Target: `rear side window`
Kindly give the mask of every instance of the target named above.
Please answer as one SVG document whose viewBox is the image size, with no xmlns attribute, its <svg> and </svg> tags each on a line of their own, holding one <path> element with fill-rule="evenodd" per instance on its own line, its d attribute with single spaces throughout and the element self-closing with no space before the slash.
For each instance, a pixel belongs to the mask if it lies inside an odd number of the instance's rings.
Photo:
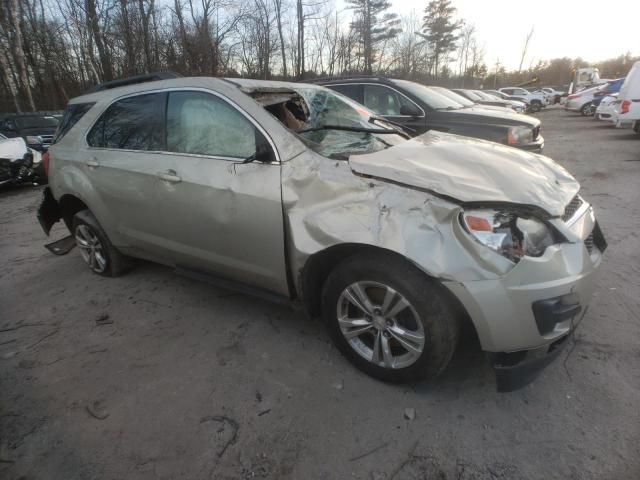
<svg viewBox="0 0 640 480">
<path fill-rule="evenodd" d="M 166 93 L 155 93 L 126 98 L 112 104 L 103 114 L 88 134 L 87 141 L 90 146 L 104 148 L 153 151 L 165 149 L 164 143 L 164 116 L 166 101 Z"/>
<path fill-rule="evenodd" d="M 82 103 L 78 104 L 72 104 L 67 106 L 61 121 L 59 124 L 53 139 L 52 143 L 56 143 L 61 140 L 74 125 L 88 112 L 95 103 Z"/>
</svg>

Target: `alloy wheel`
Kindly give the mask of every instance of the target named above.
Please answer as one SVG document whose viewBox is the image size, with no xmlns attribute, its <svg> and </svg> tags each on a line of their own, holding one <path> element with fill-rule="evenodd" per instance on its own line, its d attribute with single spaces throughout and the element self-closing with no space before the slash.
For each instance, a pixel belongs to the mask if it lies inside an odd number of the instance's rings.
<svg viewBox="0 0 640 480">
<path fill-rule="evenodd" d="M 368 281 L 360 281 L 347 286 L 338 298 L 337 307 L 337 315 L 340 331 L 353 350 L 370 362 L 381 367 L 391 369 L 405 368 L 417 361 L 423 353 L 426 339 L 424 328 L 418 314 L 407 298 L 389 286 L 378 282 Z"/>
<path fill-rule="evenodd" d="M 107 264 L 107 259 L 104 253 L 104 248 L 97 235 L 85 224 L 79 224 L 75 231 L 75 237 L 76 243 L 80 250 L 81 255 L 90 268 L 97 273 L 102 273 L 106 270 Z"/>
</svg>

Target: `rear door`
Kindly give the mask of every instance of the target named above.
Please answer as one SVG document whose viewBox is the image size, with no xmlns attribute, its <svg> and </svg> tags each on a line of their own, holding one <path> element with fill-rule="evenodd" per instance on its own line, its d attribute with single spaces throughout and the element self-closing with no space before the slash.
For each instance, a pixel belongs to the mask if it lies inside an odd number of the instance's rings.
<svg viewBox="0 0 640 480">
<path fill-rule="evenodd" d="M 157 173 L 160 169 L 163 156 L 160 152 L 164 150 L 164 119 L 167 93 L 148 93 L 126 97 L 111 104 L 99 118 L 90 130 L 86 139 L 89 149 L 80 161 L 95 193 L 91 207 L 108 234 L 115 233 L 124 247 L 134 249 L 138 255 L 150 254 L 154 257 L 164 257 L 168 254 L 158 203 L 157 192 L 158 182 Z"/>
<path fill-rule="evenodd" d="M 209 91 L 182 90 L 169 92 L 167 104 L 166 153 L 157 172 L 158 201 L 155 207 L 163 227 L 163 237 L 171 253 L 173 263 L 187 269 L 210 272 L 220 276 L 282 294 L 288 295 L 285 264 L 284 231 L 281 192 L 280 167 L 275 149 L 267 135 L 252 118 L 228 99 Z"/>
</svg>

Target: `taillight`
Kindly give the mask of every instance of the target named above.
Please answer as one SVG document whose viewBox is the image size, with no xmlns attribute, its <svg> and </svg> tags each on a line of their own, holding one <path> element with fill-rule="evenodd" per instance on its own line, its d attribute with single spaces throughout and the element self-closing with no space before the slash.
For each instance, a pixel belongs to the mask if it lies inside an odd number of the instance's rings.
<svg viewBox="0 0 640 480">
<path fill-rule="evenodd" d="M 45 174 L 48 178 L 49 174 L 49 166 L 50 156 L 48 151 L 43 154 L 42 155 L 42 161 L 45 173 Z"/>
<path fill-rule="evenodd" d="M 575 99 L 580 97 L 582 95 L 580 94 L 572 94 L 574 95 L 570 95 L 566 98 L 569 100 Z"/>
<path fill-rule="evenodd" d="M 631 106 L 631 101 L 627 100 L 624 100 L 621 105 L 620 115 L 621 114 L 625 114 L 629 112 L 630 104 Z"/>
</svg>

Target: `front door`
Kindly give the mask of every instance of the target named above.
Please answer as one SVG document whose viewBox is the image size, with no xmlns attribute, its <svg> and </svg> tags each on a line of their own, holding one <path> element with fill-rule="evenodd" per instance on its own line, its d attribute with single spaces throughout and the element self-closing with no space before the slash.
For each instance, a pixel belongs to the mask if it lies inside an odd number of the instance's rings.
<svg viewBox="0 0 640 480">
<path fill-rule="evenodd" d="M 170 91 L 167 104 L 166 151 L 158 170 L 157 215 L 161 217 L 167 249 L 172 251 L 173 262 L 178 266 L 211 273 L 282 294 L 288 294 L 285 263 L 284 229 L 281 195 L 280 166 L 266 137 L 248 116 L 222 97 L 202 91 Z"/>
</svg>

